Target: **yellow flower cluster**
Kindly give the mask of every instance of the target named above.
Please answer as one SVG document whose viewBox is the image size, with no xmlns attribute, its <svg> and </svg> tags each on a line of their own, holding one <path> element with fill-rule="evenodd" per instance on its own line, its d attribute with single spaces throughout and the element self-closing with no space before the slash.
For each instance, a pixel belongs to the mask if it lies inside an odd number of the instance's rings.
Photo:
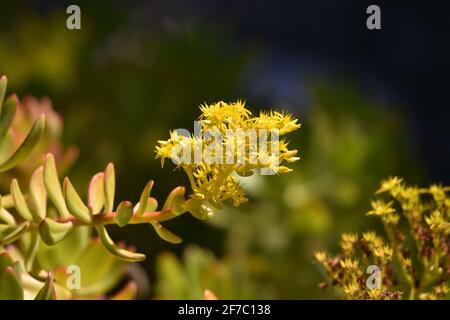
<svg viewBox="0 0 450 320">
<path fill-rule="evenodd" d="M 378 217 L 382 220 L 386 238 L 381 237 L 371 231 L 363 233 L 359 238 L 357 234 L 349 233 L 342 234 L 340 243 L 341 251 L 337 256 L 330 256 L 322 251 L 316 253 L 315 257 L 318 263 L 324 267 L 330 282 L 330 286 L 339 288 L 347 299 L 398 299 L 402 298 L 417 299 L 439 299 L 448 297 L 450 273 L 450 196 L 450 186 L 432 185 L 427 188 L 421 188 L 406 185 L 401 178 L 392 177 L 382 182 L 377 192 L 377 199 L 371 202 L 372 209 L 366 214 Z M 379 268 L 380 288 L 373 288 L 363 285 L 368 279 L 367 268 L 374 265 Z M 412 259 L 412 253 L 417 253 L 417 259 Z"/>
<path fill-rule="evenodd" d="M 201 114 L 197 123 L 200 127 L 199 131 L 192 134 L 181 134 L 177 131 L 171 131 L 169 140 L 159 141 L 156 150 L 156 158 L 160 158 L 162 166 L 165 159 L 170 159 L 188 175 L 193 191 L 192 198 L 207 202 L 216 208 L 221 208 L 224 200 L 231 200 L 236 207 L 247 200 L 246 195 L 239 183 L 236 175 L 243 176 L 250 176 L 257 170 L 266 170 L 267 174 L 277 174 L 286 173 L 293 170 L 281 164 L 298 161 L 297 150 L 288 150 L 288 142 L 278 138 L 301 127 L 291 114 L 276 111 L 262 112 L 256 117 L 252 117 L 252 113 L 247 109 L 243 100 L 232 103 L 221 102 L 200 107 Z"/>
</svg>

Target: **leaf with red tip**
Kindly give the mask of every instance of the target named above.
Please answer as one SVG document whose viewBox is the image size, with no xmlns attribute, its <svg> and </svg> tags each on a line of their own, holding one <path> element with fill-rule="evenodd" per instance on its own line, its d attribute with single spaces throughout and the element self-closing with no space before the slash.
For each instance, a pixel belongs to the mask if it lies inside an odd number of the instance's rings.
<svg viewBox="0 0 450 320">
<path fill-rule="evenodd" d="M 0 172 L 6 171 L 12 168 L 22 161 L 33 149 L 39 140 L 44 130 L 45 124 L 45 116 L 42 114 L 39 118 L 34 124 L 32 128 L 23 142 L 13 154 L 13 155 L 1 164 L 0 165 Z M 0 122 L 0 127 L 2 124 Z M 2 129 L 0 128 L 0 132 Z"/>
<path fill-rule="evenodd" d="M 110 162 L 105 169 L 104 178 L 104 182 L 105 204 L 105 212 L 110 212 L 112 211 L 114 206 L 115 184 L 115 174 L 114 165 Z"/>
<path fill-rule="evenodd" d="M 125 249 L 121 248 L 114 243 L 107 232 L 105 226 L 97 226 L 96 228 L 101 241 L 107 250 L 111 252 L 115 256 L 123 260 L 131 262 L 137 262 L 145 260 L 146 256 L 144 254 L 132 252 Z"/>
<path fill-rule="evenodd" d="M 94 215 L 100 212 L 104 206 L 105 202 L 104 187 L 104 173 L 100 172 L 93 176 L 90 182 L 88 192 L 88 206 Z"/>
<path fill-rule="evenodd" d="M 185 200 L 184 196 L 185 192 L 185 188 L 180 186 L 173 189 L 168 196 L 162 210 L 170 209 L 176 214 L 180 214 L 186 211 L 185 204 Z"/>
<path fill-rule="evenodd" d="M 35 300 L 56 300 L 56 295 L 53 280 L 53 276 L 52 272 L 49 272 L 46 280 L 44 285 L 37 294 L 35 298 Z"/>
</svg>

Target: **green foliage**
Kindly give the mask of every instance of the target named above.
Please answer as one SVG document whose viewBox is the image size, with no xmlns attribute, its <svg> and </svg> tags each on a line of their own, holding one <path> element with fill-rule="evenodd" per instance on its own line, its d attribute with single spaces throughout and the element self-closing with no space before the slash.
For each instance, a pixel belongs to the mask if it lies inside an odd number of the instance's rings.
<svg viewBox="0 0 450 320">
<path fill-rule="evenodd" d="M 28 298 L 31 294 L 38 300 L 77 297 L 94 297 L 105 293 L 114 286 L 123 274 L 122 264 L 116 261 L 136 262 L 144 260 L 146 256 L 113 241 L 107 230 L 108 225 L 126 226 L 130 224 L 150 224 L 161 238 L 172 243 L 180 243 L 182 239 L 160 224 L 188 212 L 201 219 L 206 219 L 221 202 L 232 199 L 235 205 L 239 205 L 244 196 L 231 173 L 273 166 L 278 174 L 293 171 L 286 167 L 260 161 L 256 166 L 249 169 L 227 165 L 214 165 L 202 163 L 192 172 L 186 169 L 194 192 L 186 200 L 184 187 L 177 187 L 169 193 L 161 210 L 157 210 L 157 201 L 150 196 L 154 181 L 148 181 L 137 204 L 124 200 L 115 206 L 116 175 L 114 165 L 110 162 L 103 171 L 92 176 L 87 192 L 88 198 L 85 204 L 67 176 L 61 184 L 55 157 L 52 153 L 47 153 L 43 159 L 43 163 L 32 172 L 28 192 L 24 193 L 18 180 L 13 177 L 10 183 L 10 193 L 0 198 L 1 219 L 4 223 L 0 225 L 0 250 L 8 256 L 1 274 L 3 281 L 11 294 L 10 298 Z M 210 106 L 202 106 L 202 112 L 208 114 L 203 121 L 211 126 L 211 119 L 217 119 L 223 131 L 233 118 L 233 126 L 243 129 L 247 127 L 279 129 L 283 135 L 300 127 L 291 115 L 278 112 L 261 113 L 259 117 L 249 118 L 250 113 L 241 102 L 228 105 L 221 102 Z M 44 117 L 41 115 L 22 144 L 13 155 L 0 166 L 5 171 L 11 169 L 24 159 L 37 143 L 44 128 Z M 98 270 L 97 260 L 101 261 L 102 266 L 110 266 L 105 274 L 106 278 L 95 278 L 94 284 L 83 279 L 84 286 L 72 287 L 66 284 L 71 278 L 64 273 L 72 268 L 68 263 L 91 264 L 82 273 Z M 14 97 L 7 99 L 0 119 L 5 134 L 13 123 L 13 116 L 18 100 Z M 288 150 L 286 141 L 280 141 L 280 161 L 295 162 L 296 150 Z M 125 298 L 135 293 L 137 287 L 129 282 L 116 297 Z M 96 229 L 99 241 L 91 240 L 89 232 Z M 17 266 L 15 271 L 7 263 L 10 256 Z M 158 151 L 162 150 L 172 143 L 160 142 L 162 146 Z M 206 297 L 212 299 L 215 295 L 207 290 Z M 209 180 L 209 176 L 218 173 L 218 178 Z M 1 90 L 7 89 L 2 77 Z M 102 254 L 96 250 L 109 253 L 100 260 Z M 28 282 L 38 281 L 38 285 L 34 286 Z M 170 157 L 170 153 L 163 153 L 164 157 Z"/>
<path fill-rule="evenodd" d="M 87 282 L 88 289 L 75 291 L 66 295 L 91 296 L 104 293 L 114 285 L 121 276 L 111 276 L 117 269 L 123 275 L 123 267 L 110 257 L 114 256 L 125 261 L 135 262 L 145 259 L 145 255 L 130 250 L 113 242 L 105 226 L 114 224 L 123 227 L 130 223 L 135 224 L 146 223 L 151 224 L 162 238 L 174 243 L 180 243 L 181 239 L 162 226 L 159 221 L 166 221 L 186 212 L 188 207 L 184 205 L 184 188 L 176 188 L 168 197 L 162 210 L 157 212 L 157 202 L 149 196 L 153 181 L 149 182 L 142 193 L 140 201 L 144 201 L 146 205 L 138 203 L 134 207 L 130 201 L 122 201 L 114 211 L 115 171 L 113 164 L 108 164 L 104 172 L 96 174 L 89 185 L 87 205 L 85 204 L 68 178 L 64 179 L 63 188 L 60 182 L 55 157 L 49 152 L 42 164 L 31 175 L 28 192 L 24 193 L 17 179 L 13 178 L 10 183 L 10 194 L 2 195 L 0 199 L 0 250 L 5 261 L 13 257 L 21 267 L 15 271 L 8 263 L 2 263 L 1 278 L 2 298 L 23 298 L 25 285 L 22 279 L 24 274 L 39 281 L 44 281 L 43 286 L 36 295 L 36 299 L 51 299 L 57 296 L 56 292 L 65 288 L 54 289 L 54 281 L 62 288 L 64 278 L 58 268 L 65 267 L 71 262 L 83 263 L 83 250 L 87 256 L 93 245 L 98 248 L 100 242 L 94 242 L 90 245 L 89 234 L 78 231 L 88 227 L 96 230 L 103 248 L 109 251 L 102 262 L 107 264 L 110 259 L 110 265 L 115 267 L 104 274 L 109 279 L 114 279 L 104 286 L 101 279 L 96 278 L 94 283 Z M 24 160 L 37 144 L 44 129 L 45 118 L 42 114 L 35 123 L 27 136 L 15 152 L 0 164 L 0 172 L 8 171 Z M 2 138 L 9 133 L 18 103 L 18 98 L 14 94 L 4 102 L 0 115 L 0 131 Z M 3 101 L 6 89 L 6 77 L 1 77 L 0 82 L 0 95 Z M 6 150 L 3 144 L 8 143 L 8 139 L 0 139 L 0 150 Z M 69 255 L 76 257 L 76 246 L 81 260 L 70 258 Z M 82 270 L 87 273 L 91 269 L 98 269 L 95 265 Z M 53 272 L 57 275 L 54 280 Z"/>
<path fill-rule="evenodd" d="M 255 296 L 256 291 L 245 274 L 240 273 L 239 268 L 234 267 L 231 261 L 224 262 L 216 258 L 212 252 L 206 249 L 191 245 L 186 248 L 181 261 L 173 254 L 169 252 L 162 254 L 159 258 L 156 266 L 158 283 L 156 289 L 156 297 L 163 299 L 202 299 L 207 298 L 208 292 L 211 292 L 220 299 L 250 299 Z"/>
<path fill-rule="evenodd" d="M 372 210 L 367 213 L 380 218 L 387 236 L 387 240 L 377 236 L 375 232 L 366 232 L 360 237 L 356 234 L 343 234 L 341 238 L 341 254 L 329 258 L 325 252 L 316 252 L 316 259 L 325 268 L 327 275 L 330 280 L 328 284 L 339 289 L 347 299 L 398 299 L 402 297 L 412 299 L 439 299 L 447 296 L 450 276 L 450 198 L 448 194 L 450 187 L 442 187 L 434 184 L 428 188 L 419 188 L 405 185 L 401 179 L 394 177 L 382 182 L 377 194 L 377 200 L 372 201 Z M 366 285 L 366 270 L 371 264 L 380 267 L 381 285 L 375 288 Z M 327 287 L 327 282 L 322 285 Z"/>
</svg>

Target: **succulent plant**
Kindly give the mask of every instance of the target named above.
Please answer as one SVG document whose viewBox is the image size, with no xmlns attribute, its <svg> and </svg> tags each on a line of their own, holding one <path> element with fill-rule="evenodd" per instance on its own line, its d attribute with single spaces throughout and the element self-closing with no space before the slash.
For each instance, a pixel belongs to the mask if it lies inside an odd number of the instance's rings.
<svg viewBox="0 0 450 320">
<path fill-rule="evenodd" d="M 201 162 L 200 166 L 211 171 L 201 178 L 209 183 L 206 196 L 202 197 L 198 189 L 199 174 L 193 176 L 193 194 L 185 198 L 185 188 L 180 186 L 171 191 L 162 206 L 158 209 L 158 201 L 150 195 L 154 182 L 149 180 L 136 203 L 115 200 L 116 179 L 114 165 L 110 162 L 104 170 L 94 175 L 87 188 L 87 201 L 83 201 L 68 177 L 60 181 L 55 156 L 47 152 L 41 165 L 34 169 L 26 186 L 15 178 L 10 181 L 10 194 L 0 195 L 0 298 L 20 299 L 25 298 L 45 299 L 64 298 L 95 298 L 104 297 L 123 275 L 126 262 L 136 262 L 144 260 L 146 256 L 113 241 L 108 233 L 107 226 L 116 225 L 123 227 L 129 224 L 150 224 L 161 238 L 172 243 L 181 243 L 181 238 L 164 227 L 162 223 L 189 212 L 198 219 L 207 219 L 218 205 L 212 206 L 214 200 L 233 200 L 231 189 L 241 191 L 231 175 L 236 168 L 229 165 L 212 166 Z M 296 120 L 289 116 L 279 113 L 262 114 L 259 118 L 249 118 L 250 112 L 241 104 L 226 105 L 219 102 L 218 107 L 203 109 L 211 111 L 211 115 L 224 115 L 216 125 L 227 125 L 229 113 L 242 114 L 239 124 L 251 123 L 272 126 L 287 132 L 297 129 Z M 20 164 L 36 145 L 44 130 L 45 116 L 41 114 L 21 145 L 0 164 L 0 173 L 8 171 Z M 9 132 L 18 103 L 17 97 L 13 95 L 5 101 L 0 114 L 0 150 L 6 150 L 4 136 Z M 136 291 L 136 282 L 130 281 L 113 298 L 133 297 Z M 282 160 L 294 160 L 295 151 L 288 151 L 283 141 Z M 0 106 L 6 90 L 6 77 L 0 79 Z M 82 272 L 81 280 L 72 278 L 72 273 L 77 270 Z M 218 172 L 222 180 L 209 180 L 210 175 Z M 94 229 L 99 238 L 93 239 L 91 235 Z M 283 172 L 289 172 L 284 166 Z M 101 267 L 96 266 L 100 261 Z"/>
</svg>

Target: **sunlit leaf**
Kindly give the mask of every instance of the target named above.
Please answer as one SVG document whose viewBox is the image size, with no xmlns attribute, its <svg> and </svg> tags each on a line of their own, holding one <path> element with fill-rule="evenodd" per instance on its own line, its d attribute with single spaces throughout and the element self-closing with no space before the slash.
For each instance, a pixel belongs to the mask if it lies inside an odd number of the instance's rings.
<svg viewBox="0 0 450 320">
<path fill-rule="evenodd" d="M 88 206 L 92 211 L 93 214 L 97 214 L 101 211 L 103 207 L 105 202 L 104 189 L 104 173 L 100 172 L 93 176 L 90 182 L 88 192 Z"/>
<path fill-rule="evenodd" d="M 56 244 L 50 246 L 41 241 L 37 256 L 39 264 L 44 270 L 53 270 L 57 268 L 71 264 L 77 264 L 77 261 L 82 253 L 87 248 L 91 241 L 90 234 L 91 236 L 91 227 L 79 226 L 69 231 L 68 235 L 62 240 Z"/>
<path fill-rule="evenodd" d="M 38 222 L 42 221 L 46 217 L 47 205 L 47 192 L 45 188 L 44 180 L 44 176 L 43 172 L 44 172 L 43 166 L 39 166 L 34 172 L 31 177 L 30 182 L 30 194 L 34 204 L 36 212 L 38 216 Z"/>
<path fill-rule="evenodd" d="M 114 204 L 115 186 L 115 174 L 114 165 L 110 162 L 105 169 L 104 181 L 105 203 L 105 212 L 111 212 L 113 209 Z"/>
<path fill-rule="evenodd" d="M 0 220 L 11 226 L 16 224 L 16 222 L 14 216 L 5 209 L 4 208 L 0 208 Z"/>
<path fill-rule="evenodd" d="M 125 271 L 126 262 L 119 259 L 112 255 L 101 243 L 100 239 L 97 238 L 90 241 L 89 245 L 85 248 L 78 259 L 74 263 L 79 266 L 82 273 L 81 276 L 81 288 L 73 291 L 77 294 L 75 295 L 90 297 L 94 297 L 100 294 L 107 292 L 117 285 L 120 280 L 123 276 Z M 67 276 L 67 272 L 64 272 L 63 276 Z M 103 262 L 100 264 L 97 262 L 99 261 Z"/>
<path fill-rule="evenodd" d="M 146 185 L 144 189 L 141 194 L 139 203 L 137 207 L 138 208 L 136 212 L 137 216 L 142 216 L 143 213 L 146 212 L 147 203 L 150 196 L 150 195 L 154 182 L 153 180 L 150 180 Z M 141 203 L 146 205 L 140 205 Z"/>
<path fill-rule="evenodd" d="M 45 160 L 44 171 L 44 183 L 48 193 L 48 196 L 55 206 L 62 220 L 67 220 L 70 215 L 65 203 L 63 194 L 61 189 L 61 185 L 58 178 L 58 173 L 56 170 L 55 158 L 50 152 Z"/>
<path fill-rule="evenodd" d="M 114 243 L 107 232 L 105 226 L 97 226 L 96 229 L 100 238 L 100 239 L 105 247 L 109 251 L 114 255 L 119 258 L 126 261 L 132 262 L 136 262 L 145 260 L 146 256 L 144 254 L 132 252 L 125 249 L 121 248 Z"/>
<path fill-rule="evenodd" d="M 0 225 L 0 245 L 6 245 L 11 243 L 15 241 L 23 235 L 28 229 L 30 225 L 29 221 L 25 221 L 18 225 L 11 226 L 7 225 Z"/>
<path fill-rule="evenodd" d="M 154 223 L 152 223 L 152 225 L 159 236 L 164 240 L 172 243 L 177 244 L 182 242 L 182 239 L 161 225 L 160 223 L 156 222 Z"/>
<path fill-rule="evenodd" d="M 128 224 L 128 223 L 132 217 L 133 213 L 133 206 L 131 202 L 127 201 L 122 201 L 118 206 L 116 212 L 115 220 L 118 225 L 122 227 Z"/>
<path fill-rule="evenodd" d="M 201 220 L 205 220 L 212 216 L 214 212 L 212 208 L 205 204 L 201 200 L 197 199 L 190 199 L 187 203 L 186 208 L 194 217 Z"/>
<path fill-rule="evenodd" d="M 30 232 L 31 236 L 30 238 L 30 242 L 24 256 L 25 260 L 25 268 L 27 271 L 31 271 L 39 248 L 40 238 L 39 239 L 39 234 L 36 230 L 32 230 L 34 231 Z"/>
<path fill-rule="evenodd" d="M 57 222 L 49 218 L 45 218 L 39 226 L 39 229 L 42 239 L 46 244 L 51 245 L 56 243 L 60 241 L 66 237 L 68 233 L 71 229 L 73 225 L 72 222 Z"/>
<path fill-rule="evenodd" d="M 71 214 L 78 219 L 89 224 L 92 222 L 92 217 L 90 212 L 86 205 L 83 202 L 70 181 L 69 178 L 66 177 L 63 184 L 64 194 L 68 209 L 69 209 Z"/>
<path fill-rule="evenodd" d="M 186 208 L 185 207 L 185 200 L 184 196 L 185 192 L 185 188 L 183 187 L 175 187 L 170 193 L 167 198 L 162 210 L 171 209 L 175 214 L 179 214 L 185 212 Z"/>
<path fill-rule="evenodd" d="M 1 198 L 1 207 L 4 208 L 10 208 L 14 207 L 14 203 L 13 199 L 11 195 L 2 195 Z"/>
<path fill-rule="evenodd" d="M 26 157 L 33 149 L 39 140 L 44 130 L 45 124 L 45 116 L 42 114 L 39 118 L 34 124 L 28 135 L 22 143 L 9 159 L 8 159 L 0 165 L 0 172 L 6 171 L 14 167 Z"/>
<path fill-rule="evenodd" d="M 33 217 L 30 211 L 23 195 L 18 184 L 18 182 L 15 178 L 11 181 L 10 190 L 11 194 L 13 197 L 15 205 L 17 212 L 21 215 L 23 219 L 28 220 L 33 220 Z"/>
<path fill-rule="evenodd" d="M 40 290 L 37 295 L 36 294 L 35 300 L 56 300 L 56 295 L 54 285 L 53 276 L 52 272 L 49 272 L 48 275 L 47 280 L 46 280 L 44 285 Z"/>
</svg>

